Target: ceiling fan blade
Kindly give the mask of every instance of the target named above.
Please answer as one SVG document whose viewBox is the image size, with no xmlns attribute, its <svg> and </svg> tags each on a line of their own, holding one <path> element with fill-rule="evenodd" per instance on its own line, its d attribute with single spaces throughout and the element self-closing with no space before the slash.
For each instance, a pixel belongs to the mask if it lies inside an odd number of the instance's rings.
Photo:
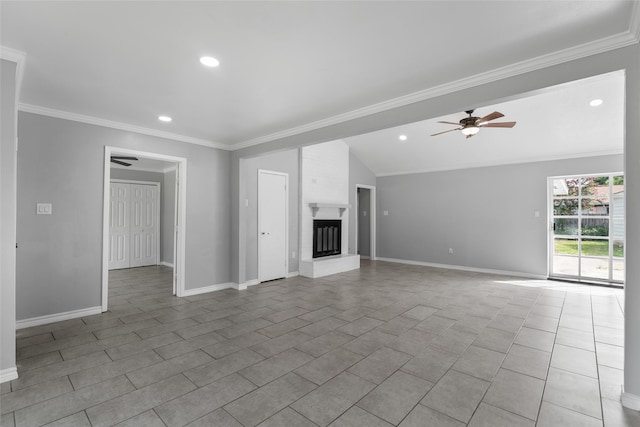
<svg viewBox="0 0 640 427">
<path fill-rule="evenodd" d="M 438 123 L 449 124 L 459 126 L 460 124 L 461 123 L 457 123 L 446 121 L 438 121 Z"/>
<path fill-rule="evenodd" d="M 128 160 L 140 160 L 136 157 L 126 156 L 111 156 L 111 159 Z"/>
<path fill-rule="evenodd" d="M 111 162 L 125 166 L 131 166 L 131 164 L 129 163 L 123 162 L 119 160 L 116 160 L 112 158 L 111 161 Z"/>
<path fill-rule="evenodd" d="M 496 111 L 479 119 L 476 123 L 478 124 L 485 123 L 492 120 L 502 117 L 505 115 L 499 112 Z"/>
<path fill-rule="evenodd" d="M 452 129 L 437 133 L 431 135 L 431 136 L 435 136 L 450 132 L 455 131 L 461 130 L 463 128 L 454 128 L 456 129 Z"/>
<path fill-rule="evenodd" d="M 496 123 L 488 123 L 480 126 L 487 128 L 491 127 L 498 128 L 512 128 L 515 126 L 516 122 L 500 122 Z"/>
</svg>

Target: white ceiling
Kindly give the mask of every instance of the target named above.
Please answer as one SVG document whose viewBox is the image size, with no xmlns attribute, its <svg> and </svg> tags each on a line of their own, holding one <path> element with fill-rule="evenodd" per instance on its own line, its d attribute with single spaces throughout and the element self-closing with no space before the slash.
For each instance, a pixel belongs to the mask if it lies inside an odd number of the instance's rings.
<svg viewBox="0 0 640 427">
<path fill-rule="evenodd" d="M 408 2 L 330 1 L 324 2 L 166 1 L 118 2 L 0 1 L 0 39 L 2 46 L 27 53 L 20 101 L 22 110 L 128 125 L 142 131 L 168 132 L 192 141 L 233 149 L 298 133 L 380 109 L 441 85 L 568 49 L 587 46 L 607 47 L 616 42 L 637 42 L 638 2 L 621 0 L 595 1 L 420 1 Z M 443 150 L 469 153 L 469 142 L 480 148 L 486 134 L 504 134 L 522 140 L 531 128 L 527 121 L 544 113 L 536 109 L 550 106 L 541 102 L 535 105 L 489 106 L 479 112 L 498 109 L 520 123 L 512 130 L 492 129 L 464 142 L 449 134 L 430 141 Z M 204 54 L 216 56 L 222 64 L 217 69 L 204 68 L 197 59 Z M 169 124 L 156 120 L 161 113 L 174 117 Z M 392 167 L 373 166 L 380 174 L 394 171 Z M 544 117 L 549 133 L 557 121 Z M 566 128 L 566 120 L 556 125 Z M 541 118 L 535 129 L 541 130 Z"/>
<path fill-rule="evenodd" d="M 438 120 L 456 122 L 468 115 L 463 112 L 344 139 L 356 155 L 377 175 L 386 175 L 443 170 L 566 158 L 591 155 L 623 153 L 624 111 L 624 73 L 621 71 L 566 84 L 529 94 L 525 94 L 519 99 L 476 109 L 474 116 L 481 117 L 497 110 L 506 116 L 492 122 L 517 121 L 515 128 L 485 128 L 468 140 L 458 130 L 432 137 L 434 133 L 456 128 L 456 126 L 437 123 Z M 603 103 L 595 108 L 588 104 L 594 99 L 602 99 Z M 399 140 L 400 135 L 408 136 L 404 142 Z"/>
</svg>

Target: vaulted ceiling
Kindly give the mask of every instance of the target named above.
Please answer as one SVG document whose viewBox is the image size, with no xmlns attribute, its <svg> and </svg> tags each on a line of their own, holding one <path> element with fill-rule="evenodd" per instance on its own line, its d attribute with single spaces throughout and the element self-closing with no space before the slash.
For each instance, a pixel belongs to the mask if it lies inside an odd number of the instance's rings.
<svg viewBox="0 0 640 427">
<path fill-rule="evenodd" d="M 57 2 L 1 1 L 0 6 L 0 38 L 2 46 L 26 53 L 25 70 L 20 100 L 22 110 L 161 133 L 183 140 L 228 149 L 244 147 L 343 121 L 446 92 L 447 86 L 480 76 L 490 80 L 496 69 L 522 69 L 638 42 L 638 2 L 621 0 L 595 1 L 556 1 L 276 2 L 194 2 L 172 1 L 144 2 Z M 550 132 L 553 125 L 562 128 L 568 122 L 544 115 L 554 106 L 527 96 L 534 103 L 486 106 L 478 111 L 487 113 L 497 108 L 519 123 L 513 130 L 491 129 L 491 135 L 516 137 L 531 131 L 527 119 L 535 118 L 535 129 Z M 460 151 L 462 142 L 454 132 L 428 142 Z M 220 66 L 208 69 L 198 61 L 205 54 L 219 59 Z M 378 173 L 394 173 L 390 166 L 379 166 L 367 159 Z M 487 130 L 466 142 L 481 143 Z M 172 116 L 170 124 L 158 121 L 159 114 Z M 465 114 L 449 114 L 444 119 L 457 121 Z M 402 168 L 427 169 L 418 165 L 406 165 Z M 352 147 L 365 153 L 354 139 Z M 439 130 L 428 124 L 427 133 Z"/>
</svg>

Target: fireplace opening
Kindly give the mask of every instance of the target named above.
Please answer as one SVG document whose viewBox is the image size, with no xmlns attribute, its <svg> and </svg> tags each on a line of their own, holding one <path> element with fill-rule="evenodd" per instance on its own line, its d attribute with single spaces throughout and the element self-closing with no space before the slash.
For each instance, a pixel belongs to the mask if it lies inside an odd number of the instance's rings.
<svg viewBox="0 0 640 427">
<path fill-rule="evenodd" d="M 341 230 L 342 220 L 313 220 L 313 258 L 316 258 L 341 254 L 342 239 L 341 236 Z"/>
</svg>

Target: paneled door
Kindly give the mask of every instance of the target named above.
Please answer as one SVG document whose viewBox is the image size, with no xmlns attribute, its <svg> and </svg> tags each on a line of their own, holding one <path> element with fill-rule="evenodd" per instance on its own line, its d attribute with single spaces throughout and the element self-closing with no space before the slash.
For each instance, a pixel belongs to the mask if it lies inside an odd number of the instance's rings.
<svg viewBox="0 0 640 427">
<path fill-rule="evenodd" d="M 109 269 L 129 268 L 129 246 L 130 226 L 129 203 L 129 184 L 116 183 L 112 182 L 110 186 L 110 208 L 109 261 Z"/>
<path fill-rule="evenodd" d="M 117 182 L 110 182 L 110 214 L 109 269 L 116 269 L 154 265 L 158 264 L 159 232 L 159 186 L 155 184 L 140 184 Z"/>
<path fill-rule="evenodd" d="M 153 185 L 146 185 L 130 184 L 131 216 L 131 224 L 130 267 L 137 267 L 157 264 L 157 253 L 158 237 L 157 232 L 158 220 L 157 216 L 158 206 L 158 193 L 157 186 Z"/>
<path fill-rule="evenodd" d="M 284 173 L 263 170 L 259 170 L 258 181 L 258 247 L 259 253 L 258 278 L 260 282 L 286 277 L 288 270 L 288 260 L 287 256 L 288 248 L 288 175 Z"/>
</svg>

